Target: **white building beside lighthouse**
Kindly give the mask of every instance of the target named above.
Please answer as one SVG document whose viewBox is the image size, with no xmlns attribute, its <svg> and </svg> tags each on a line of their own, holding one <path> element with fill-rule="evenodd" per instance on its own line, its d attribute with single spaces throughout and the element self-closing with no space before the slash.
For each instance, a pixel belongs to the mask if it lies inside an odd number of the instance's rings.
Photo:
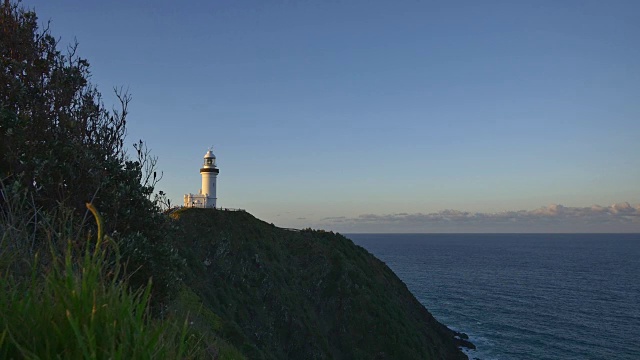
<svg viewBox="0 0 640 360">
<path fill-rule="evenodd" d="M 202 185 L 199 194 L 193 194 L 189 193 L 184 195 L 184 207 L 215 208 L 217 200 L 216 193 L 216 183 L 219 170 L 216 165 L 216 158 L 210 148 L 204 156 L 204 162 L 203 167 L 199 170 L 202 178 Z"/>
</svg>

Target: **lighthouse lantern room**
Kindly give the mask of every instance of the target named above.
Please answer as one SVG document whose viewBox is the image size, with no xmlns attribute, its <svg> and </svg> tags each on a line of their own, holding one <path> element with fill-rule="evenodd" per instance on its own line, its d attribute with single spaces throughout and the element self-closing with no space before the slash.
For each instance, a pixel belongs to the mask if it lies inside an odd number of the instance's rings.
<svg viewBox="0 0 640 360">
<path fill-rule="evenodd" d="M 210 148 L 204 156 L 204 162 L 200 172 L 202 180 L 202 185 L 199 194 L 193 194 L 189 193 L 184 195 L 184 207 L 215 208 L 217 200 L 216 193 L 216 183 L 219 170 L 216 164 L 216 158 Z"/>
</svg>

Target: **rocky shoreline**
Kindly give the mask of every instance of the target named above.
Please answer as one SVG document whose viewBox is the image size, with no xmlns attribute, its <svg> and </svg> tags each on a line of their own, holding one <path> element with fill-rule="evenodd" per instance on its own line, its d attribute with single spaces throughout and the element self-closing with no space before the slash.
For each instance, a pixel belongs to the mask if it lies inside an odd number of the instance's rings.
<svg viewBox="0 0 640 360">
<path fill-rule="evenodd" d="M 470 341 L 469 342 L 469 337 L 466 333 L 454 331 L 452 330 L 453 334 L 454 332 L 454 338 L 453 336 L 454 341 L 459 348 L 465 348 L 471 350 L 476 350 L 476 346 Z"/>
</svg>

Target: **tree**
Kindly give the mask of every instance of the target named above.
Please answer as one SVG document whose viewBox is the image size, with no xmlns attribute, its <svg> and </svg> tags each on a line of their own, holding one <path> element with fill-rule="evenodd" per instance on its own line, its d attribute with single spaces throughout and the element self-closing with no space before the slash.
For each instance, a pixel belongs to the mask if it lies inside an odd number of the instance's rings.
<svg viewBox="0 0 640 360">
<path fill-rule="evenodd" d="M 156 291 L 175 282 L 172 264 L 176 267 L 179 261 L 167 237 L 170 222 L 161 214 L 159 206 L 151 197 L 159 177 L 155 169 L 157 161 L 142 142 L 136 143 L 137 158 L 129 159 L 124 150 L 127 110 L 131 97 L 124 91 L 115 91 L 119 102 L 118 107 L 108 110 L 102 101 L 100 92 L 89 80 L 89 62 L 77 55 L 78 43 L 72 44 L 63 52 L 58 49 L 58 43 L 49 30 L 49 23 L 43 30 L 39 28 L 36 14 L 6 0 L 0 7 L 0 136 L 0 183 L 25 192 L 39 210 L 52 213 L 61 208 L 75 213 L 75 219 L 86 218 L 85 202 L 93 202 L 104 216 L 107 232 L 120 242 L 122 251 L 130 257 L 130 269 L 136 272 L 140 284 L 145 285 L 150 275 L 155 277 Z M 6 210 L 7 199 L 5 195 L 0 200 L 0 210 Z M 91 222 L 76 220 L 79 228 L 88 227 Z M 153 264 L 147 260 L 151 255 L 155 256 Z"/>
<path fill-rule="evenodd" d="M 57 42 L 47 27 L 39 32 L 36 14 L 5 2 L 0 17 L 0 83 L 4 85 L 0 89 L 0 100 L 2 148 L 0 175 L 4 181 L 17 181 L 37 195 L 38 203 L 48 208 L 58 203 L 81 209 L 103 185 L 103 161 L 122 162 L 127 108 L 131 97 L 121 92 L 117 94 L 122 106 L 119 110 L 107 111 L 96 88 L 88 80 L 90 74 L 88 61 L 76 55 L 77 43 L 69 47 L 66 53 L 57 50 Z"/>
</svg>

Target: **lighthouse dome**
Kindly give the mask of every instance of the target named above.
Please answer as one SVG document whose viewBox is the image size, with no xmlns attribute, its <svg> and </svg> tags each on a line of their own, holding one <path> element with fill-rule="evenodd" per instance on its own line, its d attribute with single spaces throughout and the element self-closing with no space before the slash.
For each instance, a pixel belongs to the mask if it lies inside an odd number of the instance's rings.
<svg viewBox="0 0 640 360">
<path fill-rule="evenodd" d="M 212 152 L 211 150 L 208 150 L 206 154 L 204 156 L 205 159 L 210 158 L 211 158 L 215 159 L 216 157 Z"/>
</svg>

